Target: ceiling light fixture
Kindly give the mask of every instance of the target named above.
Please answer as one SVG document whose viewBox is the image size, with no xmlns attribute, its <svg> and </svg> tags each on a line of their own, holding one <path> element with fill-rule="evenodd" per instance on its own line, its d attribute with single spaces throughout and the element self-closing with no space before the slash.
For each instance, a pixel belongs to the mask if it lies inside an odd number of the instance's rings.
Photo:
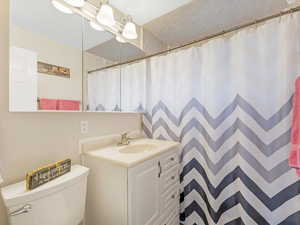
<svg viewBox="0 0 300 225">
<path fill-rule="evenodd" d="M 96 22 L 90 21 L 90 26 L 95 30 L 100 31 L 104 31 L 104 29 L 98 24 Z"/>
<path fill-rule="evenodd" d="M 83 7 L 86 1 L 84 0 L 63 0 L 70 5 L 71 5 L 75 7 Z"/>
<path fill-rule="evenodd" d="M 133 21 L 131 17 L 129 16 L 124 17 L 122 21 L 116 21 L 114 17 L 114 8 L 109 5 L 108 0 L 101 0 L 100 8 L 96 7 L 87 0 L 50 0 L 54 7 L 60 11 L 64 13 L 69 14 L 75 13 L 81 16 L 89 21 L 90 26 L 94 29 L 98 31 L 107 31 L 114 35 L 116 40 L 121 43 L 125 43 L 130 42 L 131 39 L 138 39 L 137 29 L 137 25 Z"/>
<path fill-rule="evenodd" d="M 73 11 L 68 7 L 64 5 L 58 1 L 54 0 L 52 0 L 52 5 L 58 10 L 64 13 L 69 14 L 73 14 Z"/>
<path fill-rule="evenodd" d="M 136 26 L 133 22 L 129 21 L 125 24 L 125 26 L 122 33 L 123 36 L 128 39 L 137 39 L 138 35 L 137 36 Z"/>
<path fill-rule="evenodd" d="M 106 4 L 102 4 L 96 18 L 98 22 L 106 26 L 110 27 L 114 26 L 116 22 L 114 18 L 114 15 L 112 7 L 105 3 Z"/>
</svg>

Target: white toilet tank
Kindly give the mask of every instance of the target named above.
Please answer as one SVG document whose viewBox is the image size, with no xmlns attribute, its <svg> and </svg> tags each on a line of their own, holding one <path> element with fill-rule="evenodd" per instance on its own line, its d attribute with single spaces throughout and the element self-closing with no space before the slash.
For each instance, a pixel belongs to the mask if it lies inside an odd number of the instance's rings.
<svg viewBox="0 0 300 225">
<path fill-rule="evenodd" d="M 31 191 L 26 191 L 25 185 L 25 181 L 5 187 L 1 191 L 4 202 L 7 208 L 10 225 L 78 225 L 83 221 L 85 208 L 87 183 L 87 177 L 90 169 L 82 166 L 76 165 L 72 167 L 71 172 L 70 172 Z"/>
</svg>

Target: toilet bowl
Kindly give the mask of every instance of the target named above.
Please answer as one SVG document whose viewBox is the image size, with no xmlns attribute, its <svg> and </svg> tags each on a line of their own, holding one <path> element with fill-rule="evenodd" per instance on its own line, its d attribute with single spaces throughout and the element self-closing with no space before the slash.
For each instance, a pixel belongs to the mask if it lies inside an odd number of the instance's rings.
<svg viewBox="0 0 300 225">
<path fill-rule="evenodd" d="M 82 166 L 76 165 L 72 167 L 70 172 L 47 183 L 33 190 L 27 191 L 25 187 L 25 181 L 2 188 L 1 192 L 7 211 L 10 225 L 78 225 L 82 223 L 84 217 L 86 197 L 87 181 L 87 177 L 90 169 Z"/>
</svg>

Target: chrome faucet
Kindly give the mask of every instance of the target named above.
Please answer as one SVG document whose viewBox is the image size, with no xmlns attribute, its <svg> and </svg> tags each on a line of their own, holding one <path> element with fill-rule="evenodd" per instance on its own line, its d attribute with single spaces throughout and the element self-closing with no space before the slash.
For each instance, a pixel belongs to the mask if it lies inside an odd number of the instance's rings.
<svg viewBox="0 0 300 225">
<path fill-rule="evenodd" d="M 128 137 L 128 132 L 124 132 L 126 133 L 121 134 L 121 139 L 119 143 L 117 144 L 120 146 L 127 145 L 131 144 L 130 143 L 131 138 Z"/>
</svg>

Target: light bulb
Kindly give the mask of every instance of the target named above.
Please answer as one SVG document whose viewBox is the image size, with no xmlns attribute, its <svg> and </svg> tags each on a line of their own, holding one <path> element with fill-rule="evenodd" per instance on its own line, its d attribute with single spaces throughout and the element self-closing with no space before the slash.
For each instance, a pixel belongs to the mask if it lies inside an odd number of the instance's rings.
<svg viewBox="0 0 300 225">
<path fill-rule="evenodd" d="M 96 18 L 98 22 L 104 25 L 111 27 L 115 25 L 115 21 L 112 7 L 107 4 L 103 4 L 100 9 L 98 14 Z"/>
<path fill-rule="evenodd" d="M 136 26 L 135 24 L 131 22 L 127 22 L 123 30 L 122 34 L 125 38 L 130 39 L 137 39 L 137 35 Z"/>
<path fill-rule="evenodd" d="M 90 21 L 90 26 L 94 29 L 98 31 L 104 31 L 104 29 L 98 24 L 92 21 Z"/>
<path fill-rule="evenodd" d="M 116 38 L 117 41 L 121 43 L 126 43 L 126 40 L 122 37 L 119 35 L 117 35 Z"/>
<path fill-rule="evenodd" d="M 65 2 L 75 7 L 83 7 L 85 3 L 85 0 L 64 0 Z"/>
<path fill-rule="evenodd" d="M 52 0 L 52 3 L 55 8 L 64 13 L 68 14 L 72 14 L 73 12 L 71 9 L 59 2 L 55 0 Z"/>
</svg>

